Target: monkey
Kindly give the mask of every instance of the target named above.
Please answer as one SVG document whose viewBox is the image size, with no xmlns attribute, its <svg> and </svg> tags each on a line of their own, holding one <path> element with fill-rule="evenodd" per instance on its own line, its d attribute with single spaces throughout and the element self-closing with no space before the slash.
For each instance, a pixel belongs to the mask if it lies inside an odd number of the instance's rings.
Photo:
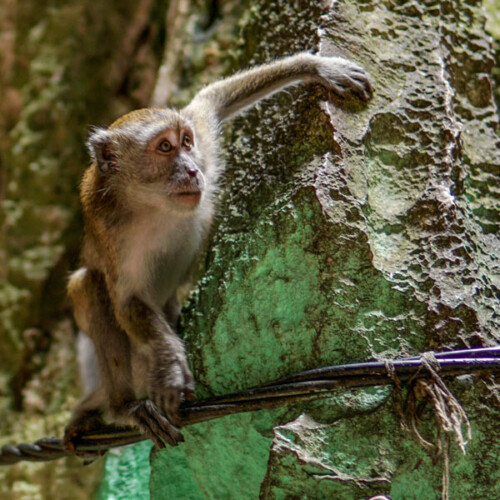
<svg viewBox="0 0 500 500">
<path fill-rule="evenodd" d="M 80 193 L 84 222 L 82 266 L 70 276 L 68 287 L 77 326 L 86 336 L 82 341 L 92 346 L 92 352 L 86 361 L 93 371 L 98 370 L 88 394 L 77 406 L 66 429 L 64 441 L 67 448 L 75 452 L 77 437 L 109 415 L 114 422 L 134 425 L 159 448 L 176 444 L 183 439 L 180 430 L 180 406 L 183 401 L 193 399 L 194 380 L 187 361 L 186 349 L 175 331 L 180 309 L 176 291 L 189 280 L 190 272 L 214 217 L 218 184 L 222 171 L 219 161 L 219 136 L 222 123 L 286 87 L 302 83 L 318 83 L 341 98 L 351 92 L 365 102 L 371 98 L 372 88 L 369 78 L 361 66 L 345 58 L 300 53 L 254 67 L 208 85 L 197 93 L 184 109 L 146 108 L 129 112 L 106 128 L 93 128 L 87 143 L 92 162 L 83 175 Z"/>
</svg>

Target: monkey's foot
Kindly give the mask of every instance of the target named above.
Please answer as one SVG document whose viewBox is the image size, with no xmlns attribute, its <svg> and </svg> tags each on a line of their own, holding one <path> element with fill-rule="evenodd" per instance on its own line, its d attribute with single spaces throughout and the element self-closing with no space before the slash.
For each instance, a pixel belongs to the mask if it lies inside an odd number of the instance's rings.
<svg viewBox="0 0 500 500">
<path fill-rule="evenodd" d="M 103 424 L 102 416 L 100 412 L 91 411 L 71 420 L 65 430 L 63 441 L 64 448 L 70 453 L 74 454 L 84 460 L 85 465 L 89 464 L 105 454 L 107 450 L 85 451 L 79 451 L 77 447 L 80 437 L 90 431 L 101 428 Z"/>
<path fill-rule="evenodd" d="M 171 424 L 168 419 L 161 414 L 157 407 L 152 401 L 145 399 L 146 400 L 135 401 L 129 405 L 128 411 L 130 416 L 141 431 L 147 435 L 154 443 L 159 448 L 165 448 L 167 444 L 175 447 L 180 442 L 185 441 L 178 428 Z"/>
</svg>

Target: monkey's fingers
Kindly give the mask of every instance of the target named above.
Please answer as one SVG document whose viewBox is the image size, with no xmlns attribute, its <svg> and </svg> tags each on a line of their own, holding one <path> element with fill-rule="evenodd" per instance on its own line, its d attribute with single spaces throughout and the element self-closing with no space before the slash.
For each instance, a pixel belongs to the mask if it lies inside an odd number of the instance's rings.
<svg viewBox="0 0 500 500">
<path fill-rule="evenodd" d="M 160 387 L 150 391 L 149 397 L 163 415 L 165 417 L 175 426 L 180 426 L 180 418 L 178 415 L 178 409 L 182 400 L 182 394 L 180 389 L 174 389 L 170 387 L 164 388 Z"/>
<path fill-rule="evenodd" d="M 374 88 L 369 77 L 368 77 L 365 73 L 363 78 L 361 78 L 353 77 L 354 80 L 360 82 L 363 88 L 363 95 L 365 99 L 366 100 L 370 100 L 372 97 L 374 92 Z"/>
<path fill-rule="evenodd" d="M 336 93 L 342 97 L 344 97 L 350 92 L 355 93 L 361 100 L 367 101 L 371 99 L 373 93 L 373 89 L 370 80 L 362 68 L 356 69 L 348 73 L 336 82 L 331 82 L 331 89 Z"/>
<path fill-rule="evenodd" d="M 352 75 L 349 78 L 349 85 L 352 92 L 353 92 L 363 100 L 367 101 L 371 99 L 373 93 L 373 89 L 370 82 L 366 76 L 363 78 Z"/>
<path fill-rule="evenodd" d="M 149 400 L 142 400 L 136 402 L 130 409 L 130 415 L 133 419 L 138 427 L 151 439 L 158 448 L 163 448 L 167 445 L 175 446 L 184 440 L 178 428 L 171 424 L 168 419 L 163 416 L 153 402 Z"/>
<path fill-rule="evenodd" d="M 161 399 L 161 405 L 168 419 L 175 425 L 180 425 L 181 421 L 179 411 L 180 406 L 184 398 L 184 394 L 182 390 L 180 390 L 173 388 L 169 388 L 162 394 Z"/>
<path fill-rule="evenodd" d="M 184 398 L 189 401 L 194 400 L 194 386 L 195 388 L 194 378 L 192 375 L 191 371 L 186 367 L 184 374 L 185 383 L 184 392 Z"/>
<path fill-rule="evenodd" d="M 322 57 L 318 66 L 320 81 L 323 85 L 338 96 L 344 98 L 351 92 L 355 94 L 363 100 L 370 100 L 373 90 L 370 80 L 363 67 L 353 62 L 343 58 L 333 57 L 330 58 Z"/>
<path fill-rule="evenodd" d="M 185 399 L 188 401 L 193 401 L 195 397 L 194 394 L 194 386 L 187 386 L 185 390 Z"/>
<path fill-rule="evenodd" d="M 346 98 L 350 93 L 354 94 L 364 101 L 368 101 L 371 97 L 371 96 L 362 84 L 355 80 L 349 77 L 345 77 L 345 79 L 341 81 L 335 82 L 330 82 L 327 87 L 329 91 L 333 93 L 338 97 L 342 99 Z"/>
<path fill-rule="evenodd" d="M 194 399 L 194 380 L 186 360 L 181 360 L 183 361 L 170 367 L 170 376 L 166 379 L 153 379 L 156 383 L 151 384 L 149 390 L 150 398 L 170 421 L 177 426 L 181 426 L 180 407 L 185 400 L 190 400 Z"/>
</svg>

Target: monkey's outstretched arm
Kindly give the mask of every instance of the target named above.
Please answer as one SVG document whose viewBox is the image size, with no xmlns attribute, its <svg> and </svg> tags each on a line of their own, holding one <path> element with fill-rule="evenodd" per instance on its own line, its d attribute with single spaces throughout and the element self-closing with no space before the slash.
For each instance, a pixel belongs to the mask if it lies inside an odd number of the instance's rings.
<svg viewBox="0 0 500 500">
<path fill-rule="evenodd" d="M 364 100 L 370 99 L 372 91 L 370 82 L 363 68 L 355 63 L 340 57 L 325 57 L 306 53 L 302 53 L 240 72 L 229 78 L 210 84 L 199 92 L 185 110 L 196 115 L 214 113 L 217 120 L 222 121 L 251 106 L 257 102 L 288 86 L 304 82 L 314 82 L 319 83 L 329 90 L 342 97 L 349 91 L 353 92 Z"/>
</svg>

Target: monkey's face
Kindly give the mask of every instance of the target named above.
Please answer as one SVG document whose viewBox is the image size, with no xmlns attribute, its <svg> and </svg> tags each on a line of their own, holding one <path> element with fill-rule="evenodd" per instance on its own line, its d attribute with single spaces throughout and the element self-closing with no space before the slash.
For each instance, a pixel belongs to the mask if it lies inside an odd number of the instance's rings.
<svg viewBox="0 0 500 500">
<path fill-rule="evenodd" d="M 193 127 L 176 113 L 169 110 L 140 110 L 125 116 L 107 130 L 98 130 L 91 136 L 89 143 L 98 168 L 108 187 L 130 207 L 153 207 L 165 210 L 191 211 L 196 209 L 201 202 L 206 185 L 203 163 L 196 139 Z"/>
<path fill-rule="evenodd" d="M 148 142 L 144 157 L 143 168 L 139 170 L 139 182 L 152 186 L 167 197 L 172 204 L 187 208 L 195 208 L 200 202 L 205 184 L 205 179 L 202 171 L 198 166 L 195 150 L 195 140 L 193 131 L 188 125 L 176 127 L 168 127 L 161 130 Z"/>
</svg>

